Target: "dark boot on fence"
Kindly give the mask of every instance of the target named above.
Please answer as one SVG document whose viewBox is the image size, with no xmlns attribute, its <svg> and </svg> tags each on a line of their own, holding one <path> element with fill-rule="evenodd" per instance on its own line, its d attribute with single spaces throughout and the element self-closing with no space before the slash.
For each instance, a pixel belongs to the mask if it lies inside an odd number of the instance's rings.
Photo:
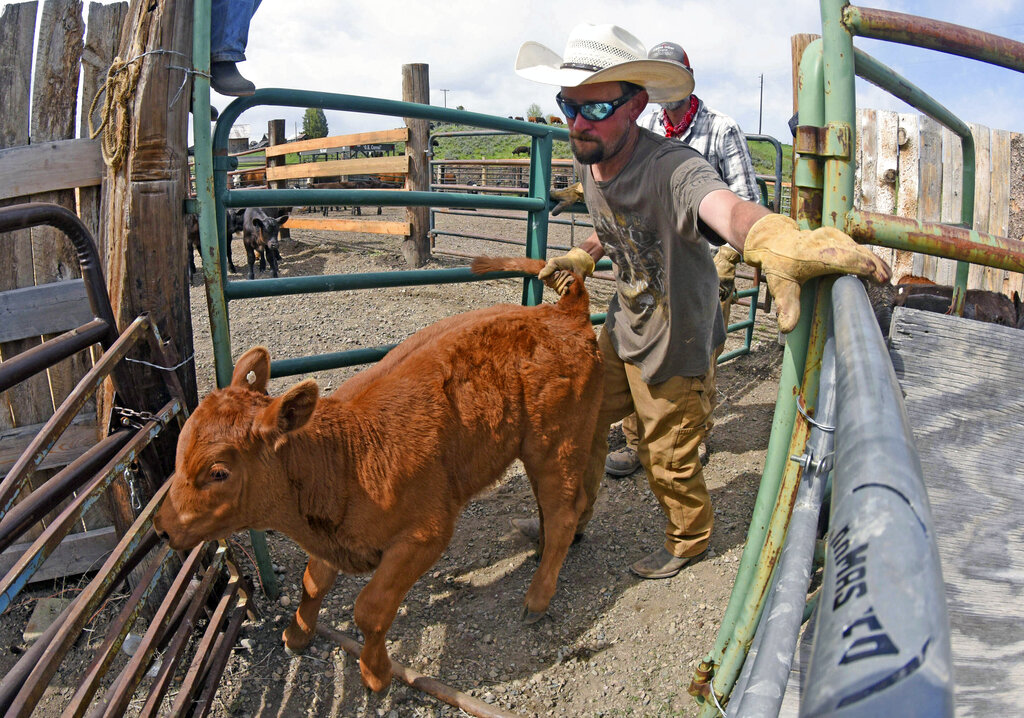
<svg viewBox="0 0 1024 718">
<path fill-rule="evenodd" d="M 211 87 L 220 94 L 230 96 L 248 96 L 255 93 L 255 85 L 240 74 L 235 62 L 225 61 L 216 61 L 211 64 Z"/>
</svg>

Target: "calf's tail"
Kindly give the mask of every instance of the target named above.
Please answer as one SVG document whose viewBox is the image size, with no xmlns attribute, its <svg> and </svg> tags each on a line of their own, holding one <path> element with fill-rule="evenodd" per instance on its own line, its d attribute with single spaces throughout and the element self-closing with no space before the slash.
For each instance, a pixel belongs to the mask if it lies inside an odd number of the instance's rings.
<svg viewBox="0 0 1024 718">
<path fill-rule="evenodd" d="M 535 275 L 547 264 L 545 260 L 520 257 L 498 257 L 478 256 L 471 262 L 471 271 L 475 274 L 504 271 L 522 272 Z M 558 309 L 570 314 L 586 314 L 589 318 L 589 296 L 584 285 L 583 278 L 574 273 L 575 278 L 557 304 Z"/>
</svg>

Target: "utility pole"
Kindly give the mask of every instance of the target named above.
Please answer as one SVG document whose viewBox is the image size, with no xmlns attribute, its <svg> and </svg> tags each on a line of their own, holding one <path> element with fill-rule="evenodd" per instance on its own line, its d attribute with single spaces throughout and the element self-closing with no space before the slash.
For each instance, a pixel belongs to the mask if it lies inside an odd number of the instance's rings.
<svg viewBox="0 0 1024 718">
<path fill-rule="evenodd" d="M 447 93 L 451 90 L 447 89 L 439 89 L 443 94 L 444 92 L 444 106 L 446 109 L 447 105 L 446 101 L 447 97 Z"/>
<path fill-rule="evenodd" d="M 760 86 L 759 109 L 759 115 L 758 134 L 761 134 L 762 128 L 762 118 L 763 96 L 763 72 L 760 76 Z"/>
</svg>

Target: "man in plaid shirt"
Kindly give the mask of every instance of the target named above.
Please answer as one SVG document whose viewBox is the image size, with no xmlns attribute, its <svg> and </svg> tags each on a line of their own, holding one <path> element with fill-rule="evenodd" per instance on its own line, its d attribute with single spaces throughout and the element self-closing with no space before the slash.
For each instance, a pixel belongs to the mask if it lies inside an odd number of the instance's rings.
<svg viewBox="0 0 1024 718">
<path fill-rule="evenodd" d="M 678 139 L 702 154 L 734 193 L 746 200 L 757 202 L 761 199 L 749 150 L 744 133 L 732 118 L 709 107 L 695 95 L 691 95 L 683 100 L 664 104 L 639 120 L 640 125 L 660 135 Z M 607 473 L 614 476 L 629 476 L 641 466 L 636 448 L 638 439 L 636 415 L 631 413 L 621 422 L 627 445 L 608 455 L 605 467 Z M 679 44 L 663 41 L 648 51 L 648 58 L 674 61 L 686 67 L 692 73 L 687 54 Z M 738 254 L 726 245 L 719 250 L 721 254 L 715 265 L 734 275 Z M 732 301 L 730 284 L 729 296 L 722 301 L 724 319 L 728 326 Z M 701 461 L 706 464 L 708 456 L 706 441 L 701 447 Z"/>
</svg>

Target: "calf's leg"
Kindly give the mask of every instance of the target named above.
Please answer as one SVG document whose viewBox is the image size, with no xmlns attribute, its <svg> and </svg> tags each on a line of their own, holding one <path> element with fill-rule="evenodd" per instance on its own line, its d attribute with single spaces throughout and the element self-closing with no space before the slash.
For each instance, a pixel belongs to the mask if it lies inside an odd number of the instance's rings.
<svg viewBox="0 0 1024 718">
<path fill-rule="evenodd" d="M 379 565 L 371 579 L 357 597 L 354 608 L 354 619 L 365 639 L 359 662 L 363 683 L 375 693 L 386 689 L 392 678 L 391 662 L 386 650 L 385 637 L 404 597 L 416 580 L 436 562 L 450 539 L 453 526 L 449 525 L 444 536 L 439 536 L 429 543 L 401 542 L 393 545 L 385 552 Z"/>
<path fill-rule="evenodd" d="M 303 578 L 302 587 L 302 597 L 292 622 L 284 631 L 282 637 L 287 648 L 295 652 L 302 652 L 312 640 L 315 631 L 318 615 L 323 599 L 333 586 L 338 572 L 328 564 L 310 556 Z"/>
<path fill-rule="evenodd" d="M 586 504 L 586 496 L 582 486 L 581 472 L 564 466 L 562 470 L 545 469 L 536 482 L 531 478 L 541 518 L 541 529 L 540 562 L 525 596 L 523 618 L 528 623 L 535 623 L 544 616 L 557 587 L 558 575 L 574 539 L 578 520 Z M 538 476 L 527 468 L 531 476 Z"/>
</svg>

